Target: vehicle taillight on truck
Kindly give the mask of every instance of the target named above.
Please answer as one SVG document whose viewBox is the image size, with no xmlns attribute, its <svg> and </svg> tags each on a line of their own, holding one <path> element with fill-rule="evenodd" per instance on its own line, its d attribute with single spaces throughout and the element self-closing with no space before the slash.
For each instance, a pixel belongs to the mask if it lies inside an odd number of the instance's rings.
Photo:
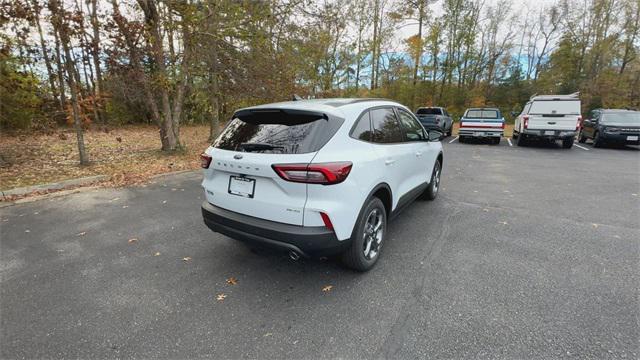
<svg viewBox="0 0 640 360">
<path fill-rule="evenodd" d="M 579 131 L 581 127 L 582 123 L 582 116 L 578 116 L 577 121 L 576 127 L 576 131 Z"/>
<path fill-rule="evenodd" d="M 303 164 L 273 164 L 272 167 L 277 174 L 283 179 L 287 181 L 304 183 L 328 185 L 340 183 L 344 181 L 349 174 L 352 167 L 352 162 L 333 162 L 329 163 Z"/>
<path fill-rule="evenodd" d="M 523 123 L 524 129 L 526 129 L 528 128 L 528 125 L 529 117 L 527 116 L 523 116 L 524 125 Z"/>
</svg>

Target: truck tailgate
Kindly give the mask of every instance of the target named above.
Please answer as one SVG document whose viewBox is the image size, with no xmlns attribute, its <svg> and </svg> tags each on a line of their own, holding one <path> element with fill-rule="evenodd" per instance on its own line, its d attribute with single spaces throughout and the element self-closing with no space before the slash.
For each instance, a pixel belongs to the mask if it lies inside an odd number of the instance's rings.
<svg viewBox="0 0 640 360">
<path fill-rule="evenodd" d="M 568 130 L 572 131 L 576 129 L 578 122 L 578 115 L 529 115 L 528 125 L 527 129 L 552 130 Z"/>
</svg>

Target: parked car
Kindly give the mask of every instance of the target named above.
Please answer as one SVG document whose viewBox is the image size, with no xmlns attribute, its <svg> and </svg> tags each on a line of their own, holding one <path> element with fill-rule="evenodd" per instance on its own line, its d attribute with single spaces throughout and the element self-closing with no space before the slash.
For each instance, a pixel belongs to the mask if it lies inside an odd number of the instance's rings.
<svg viewBox="0 0 640 360">
<path fill-rule="evenodd" d="M 518 146 L 524 146 L 529 139 L 544 139 L 552 141 L 561 140 L 563 148 L 571 148 L 582 121 L 581 112 L 581 103 L 577 93 L 567 95 L 544 95 L 532 96 L 525 106 L 521 114 L 515 120 L 513 135 L 514 140 Z"/>
<path fill-rule="evenodd" d="M 612 109 L 594 109 L 588 118 L 584 120 L 578 137 L 579 143 L 584 143 L 588 139 L 593 139 L 593 147 L 600 147 L 606 144 L 617 144 L 640 145 L 640 111 Z"/>
<path fill-rule="evenodd" d="M 341 253 L 345 263 L 353 269 L 365 271 L 373 267 L 378 259 L 388 231 L 387 222 L 416 198 L 434 200 L 439 192 L 444 150 L 439 140 L 443 133 L 436 130 L 426 131 L 410 110 L 396 102 L 372 99 L 327 99 L 285 102 L 247 108 L 236 111 L 233 118 L 216 140 L 201 157 L 205 175 L 202 183 L 206 199 L 201 206 L 204 222 L 212 230 L 256 246 L 284 250 L 294 259 L 303 256 L 324 256 Z"/>
<path fill-rule="evenodd" d="M 452 132 L 453 125 L 453 121 L 451 117 L 447 111 L 444 107 L 422 107 L 417 109 L 416 113 L 415 113 L 422 125 L 427 129 L 434 129 L 438 130 L 442 132 L 447 136 L 451 136 Z"/>
<path fill-rule="evenodd" d="M 505 121 L 499 109 L 495 108 L 468 108 L 461 118 L 458 132 L 459 138 L 459 142 L 463 143 L 469 138 L 489 138 L 492 144 L 499 144 L 500 140 L 504 133 Z"/>
</svg>

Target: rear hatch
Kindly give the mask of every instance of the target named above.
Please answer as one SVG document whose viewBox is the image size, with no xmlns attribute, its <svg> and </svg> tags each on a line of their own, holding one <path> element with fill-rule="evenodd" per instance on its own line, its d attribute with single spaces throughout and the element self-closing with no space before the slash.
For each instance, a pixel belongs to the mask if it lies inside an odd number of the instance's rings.
<svg viewBox="0 0 640 360">
<path fill-rule="evenodd" d="M 580 112 L 581 104 L 579 99 L 546 99 L 544 100 L 535 100 L 531 105 L 528 116 L 527 128 L 535 130 L 551 130 L 574 131 L 576 130 L 581 119 Z"/>
<path fill-rule="evenodd" d="M 235 212 L 268 220 L 302 226 L 304 209 L 307 196 L 307 184 L 287 181 L 281 178 L 271 166 L 275 164 L 309 164 L 319 150 L 335 133 L 344 120 L 320 112 L 292 109 L 270 109 L 259 108 L 238 111 L 230 122 L 207 152 L 212 158 L 209 168 L 205 170 L 203 185 L 207 200 L 213 205 Z"/>
<path fill-rule="evenodd" d="M 502 118 L 499 110 L 495 109 L 468 109 L 460 121 L 460 128 L 476 129 L 481 130 L 487 129 L 490 130 L 503 129 L 505 123 L 504 118 Z"/>
</svg>

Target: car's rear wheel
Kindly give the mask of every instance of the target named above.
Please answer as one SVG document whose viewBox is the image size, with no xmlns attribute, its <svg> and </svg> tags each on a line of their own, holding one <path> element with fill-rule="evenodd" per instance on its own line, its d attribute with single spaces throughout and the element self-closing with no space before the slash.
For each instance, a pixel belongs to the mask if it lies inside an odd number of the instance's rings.
<svg viewBox="0 0 640 360">
<path fill-rule="evenodd" d="M 521 147 L 526 145 L 525 142 L 526 140 L 524 135 L 522 134 L 518 134 L 518 135 L 515 139 L 516 145 Z"/>
<path fill-rule="evenodd" d="M 582 130 L 579 132 L 578 141 L 580 143 L 585 143 L 587 139 L 584 135 L 584 132 Z"/>
<path fill-rule="evenodd" d="M 568 149 L 572 147 L 574 143 L 574 139 L 572 136 L 571 138 L 567 138 L 562 140 L 562 144 L 563 148 Z"/>
<path fill-rule="evenodd" d="M 464 143 L 466 141 L 466 137 L 462 136 L 459 136 L 458 142 L 459 141 L 460 143 Z"/>
<path fill-rule="evenodd" d="M 387 217 L 386 211 L 383 202 L 377 197 L 373 197 L 367 203 L 359 219 L 351 239 L 351 245 L 343 254 L 342 259 L 345 265 L 355 270 L 363 272 L 371 269 L 378 260 L 386 233 Z"/>
<path fill-rule="evenodd" d="M 496 145 L 498 145 L 500 142 L 500 138 L 498 137 L 494 138 L 491 139 L 491 144 Z"/>
<path fill-rule="evenodd" d="M 597 148 L 602 147 L 603 143 L 603 141 L 600 136 L 599 132 L 596 132 L 594 135 L 593 142 L 593 146 Z"/>
</svg>

